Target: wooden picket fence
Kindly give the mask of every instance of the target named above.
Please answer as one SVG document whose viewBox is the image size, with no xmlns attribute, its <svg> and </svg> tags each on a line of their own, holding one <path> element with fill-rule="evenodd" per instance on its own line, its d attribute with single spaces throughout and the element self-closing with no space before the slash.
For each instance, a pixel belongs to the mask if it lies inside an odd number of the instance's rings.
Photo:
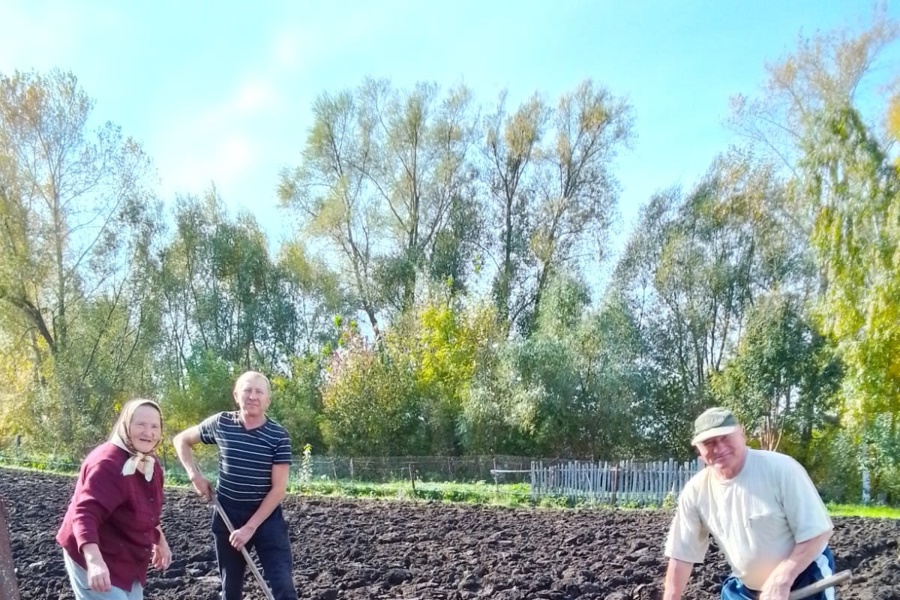
<svg viewBox="0 0 900 600">
<path fill-rule="evenodd" d="M 532 461 L 531 466 L 531 495 L 536 501 L 543 497 L 562 497 L 582 499 L 588 502 L 615 504 L 629 503 L 662 505 L 667 495 L 672 494 L 677 497 L 689 479 L 703 467 L 698 458 L 691 462 L 677 463 L 672 459 L 667 461 L 643 462 L 627 460 L 616 462 L 593 462 L 571 461 L 544 466 L 543 461 Z"/>
</svg>

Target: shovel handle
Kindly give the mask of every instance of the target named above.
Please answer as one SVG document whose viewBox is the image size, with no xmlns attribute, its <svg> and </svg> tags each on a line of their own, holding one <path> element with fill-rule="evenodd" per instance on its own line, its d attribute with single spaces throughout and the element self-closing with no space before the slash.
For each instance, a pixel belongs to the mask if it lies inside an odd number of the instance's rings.
<svg viewBox="0 0 900 600">
<path fill-rule="evenodd" d="M 850 570 L 844 570 L 814 583 L 810 585 L 793 591 L 789 596 L 789 600 L 800 600 L 808 597 L 850 579 L 852 574 Z"/>
<path fill-rule="evenodd" d="M 250 555 L 246 547 L 242 547 L 241 552 L 246 562 L 249 566 L 252 572 L 260 586 L 267 600 L 274 600 L 274 597 L 256 563 Z M 210 503 L 214 508 L 222 519 L 230 532 L 233 533 L 235 529 L 230 519 L 222 508 L 215 496 L 215 491 L 211 491 L 211 499 Z"/>
</svg>

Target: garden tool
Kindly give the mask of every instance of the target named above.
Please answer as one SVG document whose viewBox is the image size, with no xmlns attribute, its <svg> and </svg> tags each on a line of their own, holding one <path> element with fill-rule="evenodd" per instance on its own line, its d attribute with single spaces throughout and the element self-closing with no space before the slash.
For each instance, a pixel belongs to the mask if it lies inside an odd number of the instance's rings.
<svg viewBox="0 0 900 600">
<path fill-rule="evenodd" d="M 267 600 L 275 600 L 273 594 L 265 580 L 257 564 L 245 547 L 241 547 L 241 552 L 246 562 L 249 566 L 260 586 Z M 225 523 L 230 533 L 234 533 L 235 529 L 231 521 L 217 500 L 214 491 L 211 491 L 211 504 Z"/>
<path fill-rule="evenodd" d="M 793 591 L 789 596 L 789 600 L 800 600 L 834 586 L 846 580 L 850 579 L 852 574 L 850 570 L 845 570 L 825 578 L 815 583 Z"/>
</svg>

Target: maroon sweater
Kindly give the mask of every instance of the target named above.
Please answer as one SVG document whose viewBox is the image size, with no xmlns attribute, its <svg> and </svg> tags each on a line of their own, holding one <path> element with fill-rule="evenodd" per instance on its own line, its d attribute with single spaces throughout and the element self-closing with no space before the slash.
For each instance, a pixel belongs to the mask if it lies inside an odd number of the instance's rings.
<svg viewBox="0 0 900 600">
<path fill-rule="evenodd" d="M 73 496 L 56 537 L 57 541 L 74 561 L 86 569 L 86 562 L 81 552 L 82 545 L 96 542 L 109 570 L 112 585 L 129 591 L 136 580 L 145 586 L 153 545 L 159 542 L 160 536 L 156 528 L 159 524 L 163 500 L 163 476 L 160 462 L 155 463 L 152 480 L 148 483 L 140 471 L 126 477 L 121 474 L 122 468 L 129 456 L 127 452 L 108 441 L 94 449 L 83 462 Z"/>
</svg>

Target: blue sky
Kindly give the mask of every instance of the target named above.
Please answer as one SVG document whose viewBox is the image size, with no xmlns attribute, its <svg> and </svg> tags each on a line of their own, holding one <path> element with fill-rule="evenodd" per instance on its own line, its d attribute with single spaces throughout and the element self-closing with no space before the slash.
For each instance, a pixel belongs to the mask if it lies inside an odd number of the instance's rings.
<svg viewBox="0 0 900 600">
<path fill-rule="evenodd" d="M 387 77 L 400 87 L 425 79 L 446 87 L 463 81 L 473 89 L 478 103 L 491 104 L 500 90 L 507 87 L 512 104 L 538 90 L 553 99 L 589 77 L 633 103 L 636 141 L 618 157 L 615 170 L 622 187 L 620 207 L 625 232 L 631 227 L 639 208 L 655 191 L 678 184 L 689 188 L 734 138 L 723 125 L 731 94 L 754 94 L 765 78 L 764 65 L 794 50 L 798 36 L 843 26 L 861 28 L 869 22 L 872 6 L 862 1 L 757 0 L 605 1 L 596 0 L 448 2 L 401 0 L 364 1 L 150 2 L 4 0 L 0 5 L 0 71 L 60 68 L 73 71 L 96 102 L 96 117 L 115 122 L 144 145 L 158 172 L 161 197 L 172 200 L 176 193 L 203 193 L 213 180 L 230 208 L 252 210 L 276 243 L 290 228 L 275 207 L 279 169 L 296 165 L 309 123 L 311 102 L 319 93 L 357 86 L 365 76 Z M 900 73 L 900 61 L 894 59 L 882 67 Z M 888 10 L 900 18 L 897 1 Z"/>
</svg>

